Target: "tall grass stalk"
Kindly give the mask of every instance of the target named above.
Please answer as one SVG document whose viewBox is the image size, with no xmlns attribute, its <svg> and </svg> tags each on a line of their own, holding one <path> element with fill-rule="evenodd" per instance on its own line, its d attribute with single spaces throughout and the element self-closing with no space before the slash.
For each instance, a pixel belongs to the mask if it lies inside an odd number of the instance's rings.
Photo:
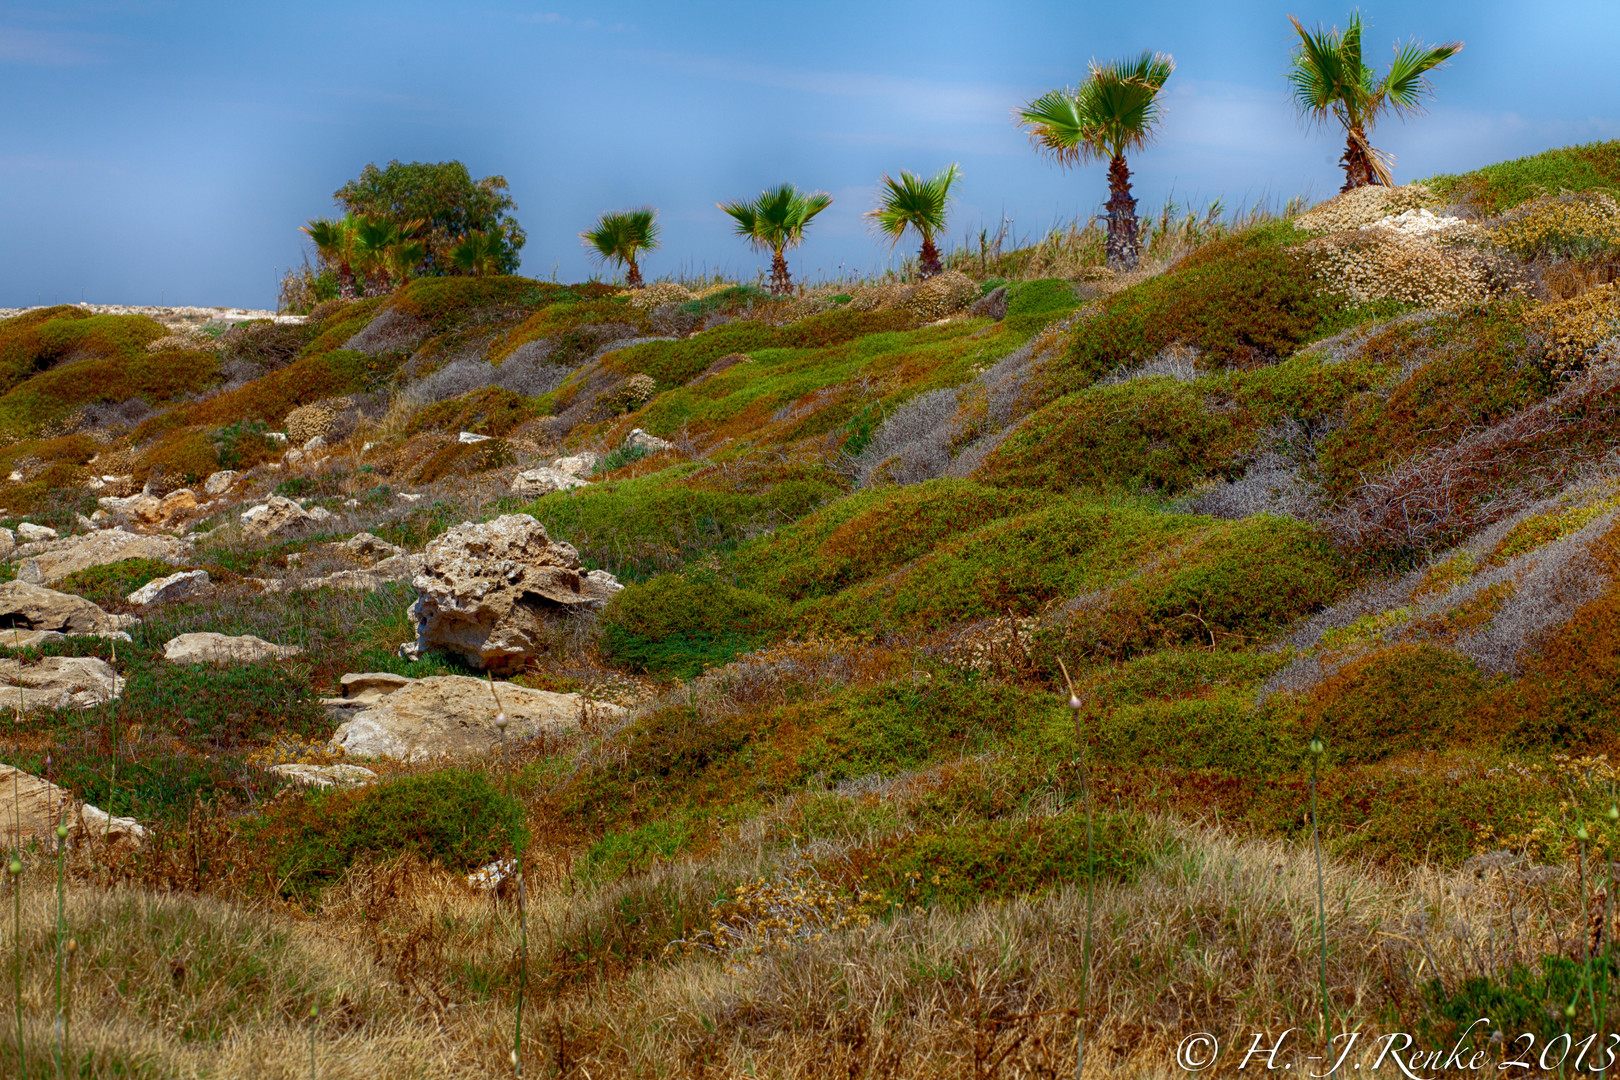
<svg viewBox="0 0 1620 1080">
<path fill-rule="evenodd" d="M 1077 1020 L 1077 1054 L 1075 1072 L 1076 1080 L 1082 1080 L 1084 1059 L 1086 1010 L 1089 985 L 1091 954 L 1091 938 L 1094 910 L 1094 885 L 1095 879 L 1093 809 L 1086 750 L 1087 746 L 1080 716 L 1082 703 L 1075 691 L 1066 666 L 1060 658 L 1059 662 L 1069 694 L 1068 704 L 1074 716 L 1076 741 L 1078 747 L 1081 782 L 1086 818 L 1086 911 L 1082 950 L 1081 984 Z"/>
<path fill-rule="evenodd" d="M 319 1013 L 318 1004 L 312 1002 L 309 1013 L 310 1026 L 309 1031 L 309 1056 L 310 1080 L 316 1080 L 316 1025 Z"/>
<path fill-rule="evenodd" d="M 19 1077 L 26 1077 L 26 1066 L 24 1058 L 22 989 L 22 964 L 20 922 L 20 875 L 23 867 L 20 858 L 20 816 L 17 820 L 17 847 L 8 865 L 14 901 L 13 944 L 14 997 Z M 14 777 L 14 788 L 21 786 Z"/>
<path fill-rule="evenodd" d="M 1318 900 L 1318 915 L 1320 946 L 1320 995 L 1323 1039 L 1331 1040 L 1330 1012 L 1327 977 L 1327 942 L 1325 922 L 1325 899 L 1317 801 L 1319 763 L 1326 746 L 1319 737 L 1313 737 L 1309 744 L 1312 761 L 1311 793 L 1311 808 L 1310 812 L 1316 868 Z"/>
<path fill-rule="evenodd" d="M 522 1077 L 521 1037 L 523 1009 L 526 990 L 527 947 L 525 897 L 522 844 L 518 837 L 513 837 L 513 843 L 520 929 L 520 957 L 519 986 L 516 1007 L 511 1060 L 517 1077 Z M 509 721 L 500 702 L 493 675 L 489 674 L 489 684 L 496 708 L 494 720 L 501 741 L 503 770 L 505 774 L 506 795 L 510 798 L 512 789 L 512 772 L 506 733 Z"/>
</svg>

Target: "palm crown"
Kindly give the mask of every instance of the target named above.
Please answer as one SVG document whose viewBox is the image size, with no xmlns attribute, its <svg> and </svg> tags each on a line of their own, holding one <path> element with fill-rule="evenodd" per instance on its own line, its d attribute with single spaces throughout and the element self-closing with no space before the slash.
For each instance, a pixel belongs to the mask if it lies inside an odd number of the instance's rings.
<svg viewBox="0 0 1620 1080">
<path fill-rule="evenodd" d="M 486 231 L 474 230 L 462 236 L 448 250 L 449 259 L 458 271 L 478 276 L 498 272 L 504 249 L 504 232 L 500 227 Z"/>
<path fill-rule="evenodd" d="M 315 218 L 300 229 L 308 234 L 322 260 L 335 269 L 343 294 L 352 295 L 357 277 L 370 294 L 386 292 L 391 280 L 408 281 L 411 271 L 426 259 L 427 246 L 413 235 L 425 223 L 419 219 L 402 224 L 374 216 L 349 214 L 340 219 Z"/>
<path fill-rule="evenodd" d="M 626 285 L 632 289 L 641 287 L 642 278 L 637 261 L 637 253 L 657 249 L 659 242 L 655 209 L 645 207 L 628 211 L 603 213 L 593 228 L 580 234 L 582 242 L 604 261 L 612 260 L 627 266 Z"/>
<path fill-rule="evenodd" d="M 716 204 L 734 219 L 736 234 L 746 239 L 757 249 L 771 251 L 773 257 L 771 287 L 772 293 L 781 294 L 791 291 L 791 283 L 784 256 L 785 250 L 802 242 L 805 228 L 814 217 L 831 205 L 832 197 L 824 192 L 801 192 L 790 182 L 762 192 L 756 200 Z"/>
<path fill-rule="evenodd" d="M 1035 145 L 1064 166 L 1108 159 L 1110 180 L 1108 258 L 1111 266 L 1134 268 L 1139 258 L 1135 212 L 1125 154 L 1146 147 L 1163 115 L 1159 94 L 1174 69 L 1174 59 L 1167 54 L 1145 52 L 1134 59 L 1091 64 L 1086 80 L 1075 90 L 1053 90 L 1024 106 L 1017 115 Z"/>
<path fill-rule="evenodd" d="M 1362 22 L 1359 14 L 1352 14 L 1344 31 L 1323 29 L 1307 30 L 1296 17 L 1289 17 L 1300 39 L 1288 75 L 1296 105 L 1304 117 L 1323 124 L 1331 115 L 1346 128 L 1346 150 L 1341 160 L 1347 176 L 1343 191 L 1373 183 L 1391 185 L 1390 156 L 1370 146 L 1367 135 L 1386 108 L 1400 115 L 1421 110 L 1422 100 L 1433 93 L 1426 74 L 1443 64 L 1464 47 L 1460 41 L 1429 47 L 1413 41 L 1399 47 L 1388 71 L 1380 80 L 1362 58 Z"/>
<path fill-rule="evenodd" d="M 951 188 L 960 178 L 960 168 L 954 163 L 931 178 L 924 178 L 903 170 L 897 180 L 885 174 L 882 178 L 879 205 L 866 214 L 879 233 L 890 237 L 896 245 L 909 227 L 923 237 L 918 269 L 923 277 L 939 273 L 942 267 L 934 240 L 936 234 L 944 231 Z"/>
</svg>

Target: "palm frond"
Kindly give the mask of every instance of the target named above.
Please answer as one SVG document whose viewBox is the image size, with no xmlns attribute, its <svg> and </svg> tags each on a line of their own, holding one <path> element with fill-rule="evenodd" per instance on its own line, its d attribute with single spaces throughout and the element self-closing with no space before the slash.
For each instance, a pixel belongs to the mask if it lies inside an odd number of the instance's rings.
<svg viewBox="0 0 1620 1080">
<path fill-rule="evenodd" d="M 960 178 L 959 165 L 954 163 L 928 179 L 903 170 L 897 180 L 885 174 L 880 181 L 879 206 L 865 214 L 879 233 L 888 236 L 896 245 L 907 228 L 913 228 L 927 240 L 944 229 L 951 189 Z"/>
<path fill-rule="evenodd" d="M 656 249 L 659 242 L 659 232 L 655 210 L 649 206 L 636 209 L 604 213 L 593 228 L 579 235 L 583 243 L 602 261 L 633 262 L 638 252 Z"/>
<path fill-rule="evenodd" d="M 1425 74 L 1441 66 L 1463 48 L 1463 42 L 1452 42 L 1428 48 L 1412 40 L 1398 49 L 1389 71 L 1379 86 L 1379 95 L 1387 99 L 1399 114 L 1421 111 L 1422 98 L 1433 95 L 1432 87 Z"/>
<path fill-rule="evenodd" d="M 735 223 L 735 232 L 759 249 L 779 252 L 802 242 L 804 230 L 810 221 L 832 203 L 832 197 L 824 192 L 802 193 L 789 182 L 766 190 L 754 201 L 716 204 L 720 209 L 732 217 Z"/>
<path fill-rule="evenodd" d="M 1167 54 L 1145 52 L 1133 59 L 1091 64 L 1087 78 L 1076 90 L 1053 90 L 1029 103 L 1016 114 L 1035 145 L 1063 165 L 1079 164 L 1095 159 L 1123 156 L 1126 151 L 1146 146 L 1163 115 L 1158 95 L 1174 69 L 1174 59 Z"/>
</svg>

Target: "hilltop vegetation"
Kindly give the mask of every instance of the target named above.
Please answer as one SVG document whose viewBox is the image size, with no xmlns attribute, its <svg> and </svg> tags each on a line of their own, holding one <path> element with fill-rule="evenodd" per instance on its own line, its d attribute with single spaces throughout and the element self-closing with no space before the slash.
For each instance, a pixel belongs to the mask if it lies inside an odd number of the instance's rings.
<svg viewBox="0 0 1620 1080">
<path fill-rule="evenodd" d="M 196 488 L 221 468 L 242 472 L 233 493 L 161 524 L 196 537 L 187 567 L 209 571 L 213 595 L 145 609 L 116 661 L 128 684 L 117 705 L 30 713 L 0 740 L 0 760 L 51 776 L 79 797 L 158 828 L 147 849 L 117 864 L 127 881 L 186 894 L 115 916 L 140 940 L 166 919 L 196 919 L 262 959 L 276 988 L 267 1033 L 317 999 L 354 1049 L 382 1057 L 417 1008 L 440 1018 L 435 1052 L 470 1073 L 506 1060 L 495 1031 L 519 984 L 512 909 L 464 886 L 462 875 L 528 835 L 530 1036 L 564 1074 L 629 1075 L 669 1062 L 722 1075 L 924 1074 L 963 1052 L 1018 1054 L 1026 1070 L 1073 1068 L 1071 998 L 1084 881 L 1101 889 L 1094 998 L 1118 1067 L 1155 1067 L 1193 1024 L 1310 1025 L 1316 897 L 1301 850 L 1313 763 L 1329 880 L 1332 1008 L 1347 1030 L 1396 1017 L 1439 1038 L 1466 1009 L 1465 977 L 1547 988 L 1589 900 L 1566 882 L 1620 837 L 1609 818 L 1620 713 L 1620 147 L 1566 149 L 1404 188 L 1364 187 L 1305 212 L 1228 227 L 1143 229 L 1137 270 L 1109 271 L 1100 232 L 1019 253 L 944 252 L 941 276 L 774 295 L 746 285 L 565 286 L 506 275 L 417 278 L 380 297 L 322 303 L 302 325 L 244 324 L 213 337 L 61 307 L 0 321 L 0 521 L 78 529 L 104 494 Z M 323 699 L 346 672 L 465 673 L 458 658 L 400 659 L 412 589 L 268 591 L 336 567 L 325 544 L 364 530 L 415 552 L 456 523 L 526 512 L 628 587 L 513 677 L 533 689 L 582 690 L 632 706 L 629 714 L 453 765 L 373 763 L 384 779 L 361 793 L 280 790 L 265 763 L 333 759 Z M 161 642 L 194 629 L 257 634 L 305 654 L 219 670 L 165 663 Z M 240 512 L 275 492 L 335 515 L 318 533 L 274 543 L 244 537 Z M 340 941 L 296 989 L 278 982 L 306 958 L 239 919 L 256 903 Z M 125 613 L 128 591 L 175 568 L 148 560 L 99 567 L 54 584 Z M 586 451 L 600 455 L 585 486 L 533 498 L 510 492 L 514 473 Z M 222 1004 L 176 1050 L 150 1043 L 140 1068 L 166 1076 L 234 1038 Z M 1510 926 L 1489 907 L 1538 873 L 1548 901 Z M 167 1006 L 156 987 L 105 1006 L 145 1033 Z M 476 828 L 405 827 L 444 788 Z M 1517 967 L 1471 959 L 1486 932 L 1512 936 Z M 108 641 L 73 637 L 21 655 L 112 655 Z M 75 911 L 103 910 L 101 868 L 85 865 Z M 98 1028 L 96 1068 L 112 1068 L 122 1035 Z M 86 934 L 87 964 L 107 966 L 115 946 Z M 1089 858 L 1082 795 L 1088 777 L 1096 814 Z M 1036 278 L 1057 253 L 1089 264 Z M 1421 921 L 1442 884 L 1469 885 Z M 43 907 L 27 948 L 45 957 Z"/>
</svg>

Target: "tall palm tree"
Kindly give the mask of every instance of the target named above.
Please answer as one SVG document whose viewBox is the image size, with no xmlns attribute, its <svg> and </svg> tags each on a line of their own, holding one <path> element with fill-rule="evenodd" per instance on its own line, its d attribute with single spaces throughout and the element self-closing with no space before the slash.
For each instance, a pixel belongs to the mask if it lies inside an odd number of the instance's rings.
<svg viewBox="0 0 1620 1080">
<path fill-rule="evenodd" d="M 1141 259 L 1136 213 L 1125 154 L 1145 147 L 1163 115 L 1157 96 L 1175 67 L 1170 55 L 1144 52 L 1134 60 L 1118 60 L 1102 66 L 1092 61 L 1086 80 L 1075 90 L 1054 90 L 1027 104 L 1016 114 L 1037 147 L 1065 166 L 1107 158 L 1109 182 L 1107 260 L 1109 267 L 1133 270 Z"/>
<path fill-rule="evenodd" d="M 659 231 L 654 208 L 644 207 L 628 211 L 603 213 L 593 228 L 579 235 L 585 246 L 591 249 L 602 261 L 614 261 L 627 267 L 626 286 L 637 290 L 644 284 L 637 261 L 637 252 L 655 250 L 659 244 Z"/>
<path fill-rule="evenodd" d="M 487 231 L 473 231 L 464 235 L 450 247 L 448 254 L 451 262 L 461 272 L 479 276 L 497 271 L 503 248 L 503 231 L 498 228 Z"/>
<path fill-rule="evenodd" d="M 766 190 L 754 201 L 716 204 L 735 220 L 735 232 L 759 250 L 770 250 L 772 255 L 771 293 L 778 295 L 788 294 L 792 288 L 784 251 L 802 242 L 805 228 L 814 217 L 832 204 L 832 197 L 824 192 L 800 192 L 790 182 Z"/>
<path fill-rule="evenodd" d="M 954 163 L 931 178 L 925 179 L 902 169 L 898 181 L 885 174 L 882 178 L 879 205 L 865 215 L 872 220 L 875 228 L 897 244 L 908 227 L 916 230 L 923 238 L 918 267 L 920 276 L 926 278 L 940 272 L 943 268 L 934 240 L 935 235 L 944 231 L 950 191 L 961 175 L 958 165 Z"/>
<path fill-rule="evenodd" d="M 1367 136 L 1386 108 L 1402 116 L 1420 111 L 1423 98 L 1434 93 L 1425 73 L 1442 65 L 1464 47 L 1461 41 L 1428 48 L 1413 40 L 1399 47 L 1388 71 L 1380 80 L 1362 60 L 1362 23 L 1359 13 L 1353 13 L 1343 33 L 1336 28 L 1307 31 L 1295 16 L 1288 16 L 1301 41 L 1292 58 L 1288 76 L 1300 114 L 1309 121 L 1324 124 L 1331 115 L 1346 128 L 1346 149 L 1340 160 L 1347 176 L 1341 191 L 1374 184 L 1392 185 L 1391 157 L 1371 146 Z"/>
<path fill-rule="evenodd" d="M 312 219 L 299 230 L 306 233 L 315 245 L 320 259 L 336 271 L 341 296 L 351 297 L 355 296 L 353 265 L 354 261 L 354 239 L 356 218 L 351 214 L 341 219 L 321 218 Z"/>
<path fill-rule="evenodd" d="M 367 295 L 379 295 L 387 290 L 390 273 L 390 252 L 403 241 L 400 228 L 394 223 L 378 217 L 360 215 L 356 220 L 353 235 L 354 268 L 357 276 L 363 281 Z"/>
</svg>

